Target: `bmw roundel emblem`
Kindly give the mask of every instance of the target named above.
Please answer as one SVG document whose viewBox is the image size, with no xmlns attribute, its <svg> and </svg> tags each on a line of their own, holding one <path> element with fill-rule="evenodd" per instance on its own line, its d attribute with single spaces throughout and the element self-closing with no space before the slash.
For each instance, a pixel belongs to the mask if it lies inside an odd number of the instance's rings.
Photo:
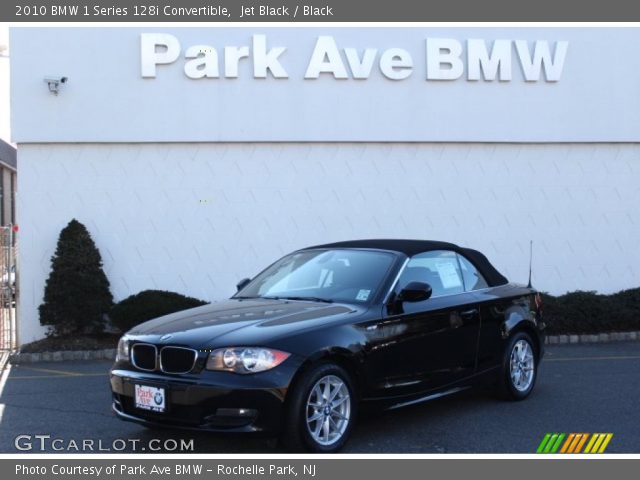
<svg viewBox="0 0 640 480">
<path fill-rule="evenodd" d="M 173 336 L 170 334 L 165 334 L 167 335 L 163 335 L 160 339 L 162 341 L 164 341 L 169 339 Z"/>
<path fill-rule="evenodd" d="M 161 393 L 160 392 L 156 392 L 154 396 L 154 400 L 157 405 L 161 405 L 163 401 L 163 397 Z"/>
</svg>

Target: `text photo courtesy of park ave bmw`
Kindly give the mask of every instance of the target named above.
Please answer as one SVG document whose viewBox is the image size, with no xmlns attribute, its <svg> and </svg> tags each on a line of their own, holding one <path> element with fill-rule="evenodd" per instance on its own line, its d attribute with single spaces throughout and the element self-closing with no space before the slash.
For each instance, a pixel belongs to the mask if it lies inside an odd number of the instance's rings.
<svg viewBox="0 0 640 480">
<path fill-rule="evenodd" d="M 640 375 L 640 27 L 580 24 L 231 24 L 241 16 L 262 14 L 221 2 L 212 23 L 174 23 L 158 4 L 163 23 L 140 23 L 129 4 L 119 24 L 13 23 L 0 25 L 0 453 L 19 459 L 9 472 L 16 477 L 84 476 L 111 478 L 139 475 L 306 477 L 341 475 L 329 454 L 437 454 L 510 454 L 546 466 L 551 459 L 609 459 L 640 454 Z M 165 453 L 190 459 L 238 453 L 246 460 L 262 453 L 261 462 L 171 463 Z M 105 454 L 92 463 L 67 462 L 68 454 Z M 20 14 L 36 22 L 37 1 Z M 127 453 L 140 463 L 118 463 L 113 455 Z M 45 454 L 60 461 L 41 463 L 31 454 Z"/>
</svg>

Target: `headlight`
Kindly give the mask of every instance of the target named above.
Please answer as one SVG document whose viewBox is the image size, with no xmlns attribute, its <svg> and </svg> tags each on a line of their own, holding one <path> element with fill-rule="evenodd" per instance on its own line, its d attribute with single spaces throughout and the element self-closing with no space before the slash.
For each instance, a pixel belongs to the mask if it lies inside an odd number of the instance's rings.
<svg viewBox="0 0 640 480">
<path fill-rule="evenodd" d="M 256 373 L 272 369 L 284 362 L 291 354 L 277 350 L 255 347 L 229 347 L 215 350 L 211 352 L 207 360 L 206 369 L 211 370 L 226 371 L 243 374 Z"/>
<path fill-rule="evenodd" d="M 129 361 L 129 342 L 125 337 L 121 337 L 118 343 L 116 361 Z"/>
</svg>

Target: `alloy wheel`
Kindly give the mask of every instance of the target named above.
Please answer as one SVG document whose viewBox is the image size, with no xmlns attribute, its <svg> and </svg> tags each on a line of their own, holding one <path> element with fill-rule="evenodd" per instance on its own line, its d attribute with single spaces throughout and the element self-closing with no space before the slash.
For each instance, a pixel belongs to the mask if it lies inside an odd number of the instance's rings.
<svg viewBox="0 0 640 480">
<path fill-rule="evenodd" d="M 532 384 L 535 372 L 535 364 L 533 350 L 529 342 L 524 339 L 520 339 L 514 344 L 510 357 L 510 376 L 513 387 L 520 392 L 524 392 L 528 390 Z"/>
<path fill-rule="evenodd" d="M 328 375 L 319 379 L 312 388 L 308 397 L 306 407 L 306 423 L 309 432 L 314 441 L 323 446 L 329 446 L 340 440 L 349 426 L 351 415 L 351 399 L 348 388 L 344 381 L 335 375 Z"/>
</svg>

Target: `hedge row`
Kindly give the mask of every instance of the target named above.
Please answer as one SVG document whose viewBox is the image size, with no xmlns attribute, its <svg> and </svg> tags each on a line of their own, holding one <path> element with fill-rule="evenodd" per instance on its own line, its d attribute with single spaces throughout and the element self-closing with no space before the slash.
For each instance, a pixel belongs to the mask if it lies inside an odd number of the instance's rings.
<svg viewBox="0 0 640 480">
<path fill-rule="evenodd" d="M 128 297 L 113 306 L 109 314 L 112 324 L 123 332 L 127 331 L 136 325 L 148 320 L 165 315 L 187 309 L 207 304 L 202 300 L 167 291 L 153 290 L 146 290 L 134 295 Z"/>
<path fill-rule="evenodd" d="M 544 318 L 547 325 L 547 333 L 551 335 L 566 334 L 591 334 L 607 332 L 640 331 L 640 288 L 635 288 L 608 295 L 604 295 L 591 291 L 577 291 L 558 296 L 553 296 L 543 292 L 544 312 Z"/>
<path fill-rule="evenodd" d="M 547 335 L 568 334 L 593 334 L 609 332 L 640 331 L 640 288 L 635 288 L 608 295 L 604 295 L 589 291 L 577 291 L 558 296 L 543 293 L 544 309 L 544 318 L 547 325 Z M 113 324 L 121 330 L 126 331 L 144 321 L 171 313 L 206 304 L 203 301 L 171 292 L 152 290 L 148 290 L 126 298 L 114 306 L 109 315 Z"/>
<path fill-rule="evenodd" d="M 592 291 L 577 291 L 558 296 L 543 293 L 544 309 L 544 318 L 547 325 L 547 335 L 568 334 L 594 334 L 606 332 L 640 331 L 640 288 L 635 288 L 608 295 L 599 294 Z M 203 305 L 207 302 L 171 292 L 152 290 L 147 290 L 131 296 L 114 305 L 109 315 L 113 324 L 123 332 L 144 321 L 186 309 Z"/>
</svg>

